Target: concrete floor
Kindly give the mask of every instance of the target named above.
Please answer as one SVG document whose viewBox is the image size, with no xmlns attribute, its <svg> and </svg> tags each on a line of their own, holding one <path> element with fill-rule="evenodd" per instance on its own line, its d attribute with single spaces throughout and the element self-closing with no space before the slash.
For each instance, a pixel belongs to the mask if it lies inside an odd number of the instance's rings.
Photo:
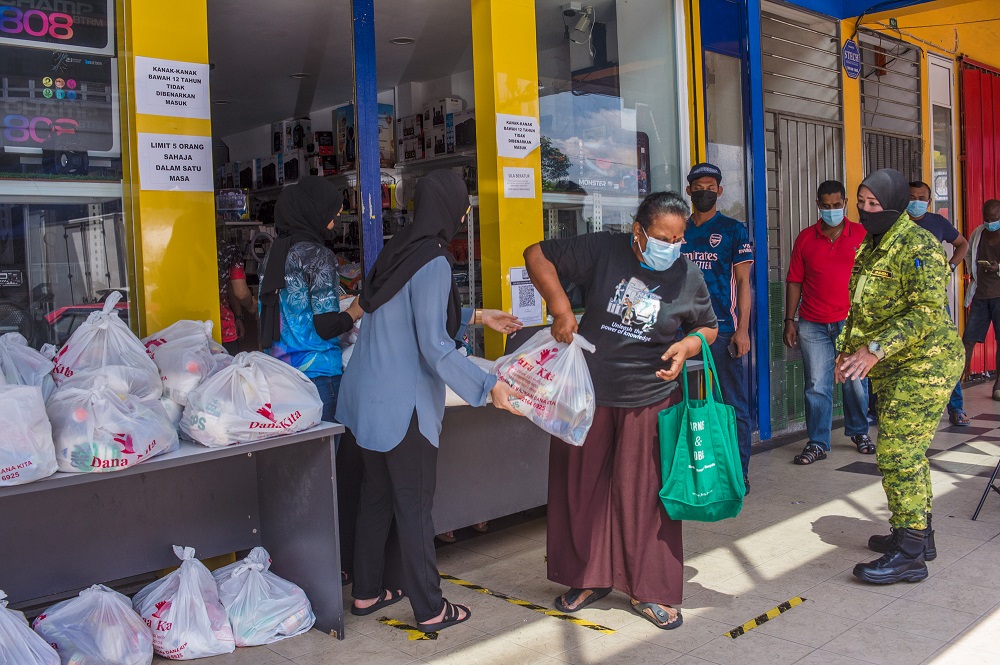
<svg viewBox="0 0 1000 665">
<path fill-rule="evenodd" d="M 859 582 L 850 574 L 855 562 L 878 558 L 865 548 L 869 535 L 887 531 L 888 510 L 873 456 L 860 456 L 850 441 L 838 433 L 829 459 L 809 467 L 794 466 L 790 459 L 801 450 L 802 441 L 754 454 L 751 467 L 752 491 L 739 518 L 712 524 L 685 523 L 685 576 L 684 625 L 676 631 L 661 631 L 628 610 L 628 599 L 616 592 L 576 616 L 614 631 L 607 635 L 444 581 L 445 595 L 452 601 L 470 605 L 474 616 L 468 623 L 441 632 L 436 640 L 409 640 L 407 632 L 378 622 L 382 615 L 409 624 L 415 622 L 405 601 L 369 618 L 348 617 L 346 641 L 339 641 L 316 631 L 267 647 L 238 650 L 232 655 L 204 660 L 205 665 L 261 665 L 296 663 L 302 665 L 403 664 L 412 663 L 525 665 L 569 663 L 706 664 L 895 665 L 1000 663 L 1000 497 L 992 493 L 977 523 L 970 519 L 1000 453 L 1000 405 L 990 399 L 991 385 L 980 385 L 965 392 L 972 427 L 952 428 L 944 420 L 928 456 L 932 459 L 938 558 L 929 565 L 930 577 L 922 583 L 875 587 Z M 547 608 L 563 589 L 545 580 L 545 519 L 469 539 L 438 549 L 441 572 Z M 797 596 L 805 601 L 736 639 L 725 636 L 728 631 Z"/>
</svg>

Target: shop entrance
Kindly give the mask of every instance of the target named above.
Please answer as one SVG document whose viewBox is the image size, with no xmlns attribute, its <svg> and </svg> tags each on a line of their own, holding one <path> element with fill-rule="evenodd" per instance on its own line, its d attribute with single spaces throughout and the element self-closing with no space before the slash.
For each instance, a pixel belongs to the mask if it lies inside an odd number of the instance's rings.
<svg viewBox="0 0 1000 665">
<path fill-rule="evenodd" d="M 777 432 L 805 419 L 804 377 L 800 350 L 787 348 L 781 343 L 784 317 L 794 315 L 784 313 L 785 280 L 795 239 L 802 230 L 816 223 L 818 216 L 815 202 L 817 185 L 828 179 L 844 180 L 844 148 L 838 25 L 836 21 L 767 1 L 762 6 L 763 53 L 767 160 L 770 335 L 771 343 L 771 426 Z M 835 409 L 840 410 L 840 396 L 835 392 Z"/>
</svg>

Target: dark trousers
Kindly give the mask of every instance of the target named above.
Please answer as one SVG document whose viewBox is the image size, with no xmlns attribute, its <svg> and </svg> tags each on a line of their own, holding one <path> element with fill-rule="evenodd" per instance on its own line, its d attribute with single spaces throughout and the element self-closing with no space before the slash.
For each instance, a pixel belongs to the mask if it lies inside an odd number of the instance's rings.
<svg viewBox="0 0 1000 665">
<path fill-rule="evenodd" d="M 441 612 L 443 601 L 434 545 L 435 531 L 431 514 L 436 478 L 437 449 L 419 431 L 415 412 L 408 430 L 402 441 L 393 449 L 384 453 L 362 449 L 363 470 L 355 547 L 353 597 L 357 599 L 377 598 L 385 587 L 386 547 L 394 517 L 402 556 L 403 589 L 409 598 L 416 621 L 426 623 Z"/>
<path fill-rule="evenodd" d="M 710 347 L 719 376 L 718 378 L 724 402 L 735 409 L 737 424 L 737 436 L 744 477 L 748 476 L 749 464 L 751 452 L 751 425 L 747 379 L 747 357 L 733 358 L 729 353 L 728 348 L 732 341 L 733 333 L 719 333 L 716 340 Z"/>
</svg>

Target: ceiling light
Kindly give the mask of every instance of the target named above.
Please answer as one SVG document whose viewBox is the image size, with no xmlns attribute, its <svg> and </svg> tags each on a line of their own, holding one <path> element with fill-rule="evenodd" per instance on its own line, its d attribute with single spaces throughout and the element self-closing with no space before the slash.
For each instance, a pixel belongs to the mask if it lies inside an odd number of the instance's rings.
<svg viewBox="0 0 1000 665">
<path fill-rule="evenodd" d="M 290 75 L 291 78 L 296 79 L 306 79 L 311 77 L 312 75 L 308 73 L 302 72 L 297 72 L 299 73 L 294 73 Z"/>
<path fill-rule="evenodd" d="M 212 103 L 219 105 L 226 105 L 231 103 L 230 100 L 224 99 L 218 99 L 220 100 L 216 100 Z"/>
<path fill-rule="evenodd" d="M 390 40 L 390 43 L 397 45 L 409 45 L 415 43 L 416 40 L 414 38 L 404 37 L 398 37 Z"/>
</svg>

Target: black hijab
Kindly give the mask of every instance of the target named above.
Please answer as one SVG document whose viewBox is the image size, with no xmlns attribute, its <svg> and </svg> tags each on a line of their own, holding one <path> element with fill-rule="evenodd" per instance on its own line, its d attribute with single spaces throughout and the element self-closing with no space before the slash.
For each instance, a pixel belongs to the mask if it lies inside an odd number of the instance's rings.
<svg viewBox="0 0 1000 665">
<path fill-rule="evenodd" d="M 398 233 L 384 246 L 366 280 L 360 298 L 360 305 L 365 312 L 372 313 L 393 298 L 422 267 L 437 257 L 444 257 L 453 265 L 454 260 L 448 245 L 461 228 L 462 220 L 470 205 L 467 187 L 461 177 L 453 171 L 437 170 L 429 173 L 417 182 L 414 197 L 415 212 L 413 222 Z M 447 315 L 447 330 L 450 336 L 456 335 L 461 324 L 461 306 L 457 289 L 453 281 Z"/>
<path fill-rule="evenodd" d="M 260 341 L 263 349 L 267 349 L 280 338 L 280 312 L 278 292 L 286 287 L 285 270 L 289 250 L 293 244 L 300 242 L 311 242 L 324 246 L 327 235 L 327 227 L 340 211 L 343 200 L 341 192 L 330 182 L 318 176 L 307 176 L 297 184 L 286 187 L 279 196 L 275 209 L 275 228 L 277 236 L 269 251 L 260 291 Z"/>
<path fill-rule="evenodd" d="M 880 239 L 895 223 L 899 219 L 909 202 L 909 183 L 903 174 L 893 169 L 881 169 L 876 171 L 863 180 L 861 185 L 869 189 L 882 206 L 883 211 L 875 213 L 859 211 L 859 220 L 868 233 L 872 235 L 874 240 Z"/>
</svg>

